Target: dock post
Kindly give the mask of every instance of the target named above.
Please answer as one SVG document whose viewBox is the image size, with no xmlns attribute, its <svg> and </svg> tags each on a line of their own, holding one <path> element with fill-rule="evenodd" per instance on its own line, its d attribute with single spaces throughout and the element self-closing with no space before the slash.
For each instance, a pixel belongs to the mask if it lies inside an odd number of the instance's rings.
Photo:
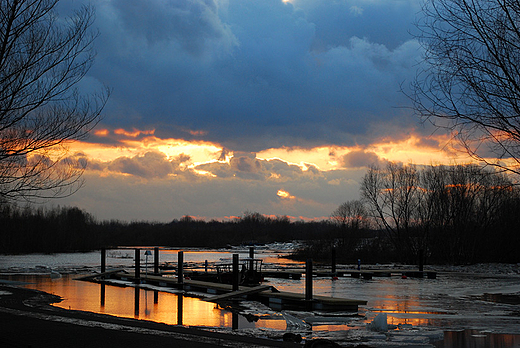
<svg viewBox="0 0 520 348">
<path fill-rule="evenodd" d="M 332 258 L 332 264 L 331 269 L 333 276 L 336 275 L 336 248 L 332 248 L 331 254 Z"/>
<path fill-rule="evenodd" d="M 103 248 L 101 250 L 101 273 L 105 273 L 106 271 L 106 250 L 107 249 Z"/>
<path fill-rule="evenodd" d="M 254 270 L 254 250 L 255 250 L 253 246 L 251 247 L 249 247 L 249 259 L 250 257 L 249 266 L 249 272 L 253 272 Z"/>
<path fill-rule="evenodd" d="M 140 283 L 140 249 L 135 249 L 135 275 L 136 283 Z"/>
<path fill-rule="evenodd" d="M 313 297 L 313 276 L 312 271 L 313 273 L 313 263 L 312 259 L 307 259 L 306 264 L 306 268 L 305 295 L 305 300 L 308 301 L 312 301 Z"/>
<path fill-rule="evenodd" d="M 206 274 L 208 271 L 208 260 L 205 260 L 204 266 L 205 272 Z"/>
<path fill-rule="evenodd" d="M 178 269 L 177 273 L 178 279 L 178 284 L 180 284 L 179 288 L 182 290 L 184 288 L 183 285 L 184 281 L 183 270 L 183 251 L 179 251 L 178 254 Z"/>
<path fill-rule="evenodd" d="M 157 275 L 159 274 L 159 249 L 158 247 L 154 247 L 154 274 Z"/>
<path fill-rule="evenodd" d="M 238 291 L 239 287 L 239 269 L 238 271 L 239 265 L 239 254 L 233 254 L 232 269 L 232 277 L 233 275 L 232 282 L 232 290 L 234 291 Z"/>
</svg>

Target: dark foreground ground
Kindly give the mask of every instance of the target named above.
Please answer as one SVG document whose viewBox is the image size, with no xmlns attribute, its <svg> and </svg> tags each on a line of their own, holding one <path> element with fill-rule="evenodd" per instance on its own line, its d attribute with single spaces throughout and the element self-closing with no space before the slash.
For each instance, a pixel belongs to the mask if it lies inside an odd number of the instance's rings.
<svg viewBox="0 0 520 348">
<path fill-rule="evenodd" d="M 108 347 L 112 348 L 149 347 L 184 347 L 188 348 L 201 347 L 237 347 L 244 348 L 267 347 L 302 347 L 302 344 L 257 338 L 210 332 L 197 329 L 169 325 L 145 321 L 115 317 L 86 312 L 67 310 L 54 307 L 48 304 L 59 301 L 58 297 L 37 291 L 17 287 L 13 284 L 0 284 L 0 347 L 4 348 L 19 347 L 32 348 L 49 347 L 59 348 L 64 347 Z"/>
</svg>

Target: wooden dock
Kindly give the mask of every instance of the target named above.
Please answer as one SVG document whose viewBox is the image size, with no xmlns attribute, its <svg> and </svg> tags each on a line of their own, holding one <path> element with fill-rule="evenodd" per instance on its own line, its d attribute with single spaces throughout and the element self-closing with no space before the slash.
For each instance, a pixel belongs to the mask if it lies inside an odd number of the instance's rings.
<svg viewBox="0 0 520 348">
<path fill-rule="evenodd" d="M 402 270 L 396 269 L 364 269 L 360 270 L 354 269 L 337 269 L 334 273 L 329 269 L 315 269 L 313 272 L 313 276 L 320 277 L 345 277 L 349 276 L 355 278 L 371 279 L 377 277 L 389 277 L 396 276 L 400 277 L 404 276 L 414 278 L 421 278 L 436 279 L 437 272 L 433 271 Z M 263 270 L 262 272 L 265 278 L 300 279 L 305 272 L 305 269 L 294 268 L 290 269 L 268 270 Z"/>
<path fill-rule="evenodd" d="M 157 275 L 142 275 L 137 279 L 134 272 L 126 272 L 115 270 L 96 275 L 79 278 L 79 280 L 91 281 L 104 283 L 106 279 L 113 279 L 126 280 L 138 284 L 143 283 L 182 290 L 191 293 L 204 294 L 206 301 L 219 303 L 223 301 L 242 300 L 256 300 L 263 303 L 276 310 L 289 309 L 334 311 L 357 311 L 359 305 L 366 305 L 368 301 L 314 295 L 311 300 L 307 300 L 305 294 L 279 291 L 271 285 L 262 285 L 254 287 L 239 286 L 238 290 L 234 292 L 231 284 L 227 284 L 185 279 L 181 282 L 176 278 Z"/>
<path fill-rule="evenodd" d="M 367 280 L 380 277 L 400 277 L 404 276 L 412 278 L 419 278 L 436 279 L 438 272 L 426 270 L 425 271 L 411 270 L 387 269 L 364 269 L 360 270 L 354 269 L 337 269 L 334 273 L 329 269 L 315 269 L 313 272 L 313 276 L 320 277 L 344 277 L 361 278 Z M 285 269 L 267 269 L 262 271 L 263 278 L 274 278 L 300 280 L 305 272 L 305 270 L 301 268 L 287 268 Z M 203 277 L 205 273 L 209 279 L 217 277 L 216 272 L 188 271 L 184 271 L 184 275 L 189 278 L 192 276 L 195 277 Z M 172 270 L 171 274 L 176 274 Z"/>
</svg>

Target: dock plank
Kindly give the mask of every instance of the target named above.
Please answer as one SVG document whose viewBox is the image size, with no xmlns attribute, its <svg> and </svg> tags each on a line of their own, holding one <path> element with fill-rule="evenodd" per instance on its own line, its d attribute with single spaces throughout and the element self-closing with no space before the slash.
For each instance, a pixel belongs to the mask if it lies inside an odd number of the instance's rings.
<svg viewBox="0 0 520 348">
<path fill-rule="evenodd" d="M 98 273 L 81 277 L 75 278 L 75 280 L 79 280 L 86 281 L 92 280 L 99 277 L 104 277 L 104 276 L 116 274 L 124 271 L 124 269 L 116 269 L 108 271 L 102 273 Z"/>
<path fill-rule="evenodd" d="M 272 291 L 272 286 L 268 285 L 261 285 L 259 286 L 253 287 L 227 293 L 206 298 L 204 301 L 211 302 L 216 302 L 220 301 L 244 296 L 244 295 L 248 295 L 258 293 L 265 291 Z"/>
</svg>

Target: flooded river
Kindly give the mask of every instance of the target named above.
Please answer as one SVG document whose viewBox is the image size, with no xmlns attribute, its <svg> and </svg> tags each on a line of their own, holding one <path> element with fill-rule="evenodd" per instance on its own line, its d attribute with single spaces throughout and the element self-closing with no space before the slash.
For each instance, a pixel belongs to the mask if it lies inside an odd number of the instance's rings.
<svg viewBox="0 0 520 348">
<path fill-rule="evenodd" d="M 40 290 L 60 296 L 64 300 L 54 305 L 67 309 L 81 310 L 179 325 L 201 327 L 211 330 L 233 330 L 240 333 L 271 337 L 285 331 L 297 332 L 306 337 L 320 337 L 332 339 L 344 345 L 366 342 L 376 345 L 391 341 L 402 346 L 447 347 L 520 347 L 520 275 L 516 271 L 489 268 L 472 272 L 439 272 L 436 279 L 385 277 L 368 280 L 344 277 L 334 280 L 328 277 L 318 277 L 313 280 L 314 294 L 369 301 L 355 313 L 325 313 L 290 311 L 275 311 L 259 303 L 242 301 L 237 308 L 223 308 L 213 303 L 205 302 L 196 296 L 183 296 L 173 289 L 168 291 L 150 286 L 128 287 L 98 284 L 75 280 L 79 275 L 99 271 L 100 252 L 77 254 L 0 256 L 0 278 L 24 282 L 26 287 Z M 210 267 L 216 263 L 230 259 L 233 253 L 239 253 L 241 258 L 247 257 L 247 250 L 218 250 L 214 251 L 184 250 L 184 261 L 188 267 L 201 268 L 207 260 Z M 256 257 L 264 259 L 264 267 L 302 267 L 301 263 L 284 258 L 286 250 L 257 250 Z M 134 250 L 108 250 L 107 255 L 107 268 L 132 267 Z M 266 278 L 266 283 L 280 290 L 304 293 L 305 280 Z M 390 331 L 383 333 L 369 329 L 377 315 L 385 315 Z M 161 250 L 160 262 L 177 262 L 177 250 Z"/>
</svg>

